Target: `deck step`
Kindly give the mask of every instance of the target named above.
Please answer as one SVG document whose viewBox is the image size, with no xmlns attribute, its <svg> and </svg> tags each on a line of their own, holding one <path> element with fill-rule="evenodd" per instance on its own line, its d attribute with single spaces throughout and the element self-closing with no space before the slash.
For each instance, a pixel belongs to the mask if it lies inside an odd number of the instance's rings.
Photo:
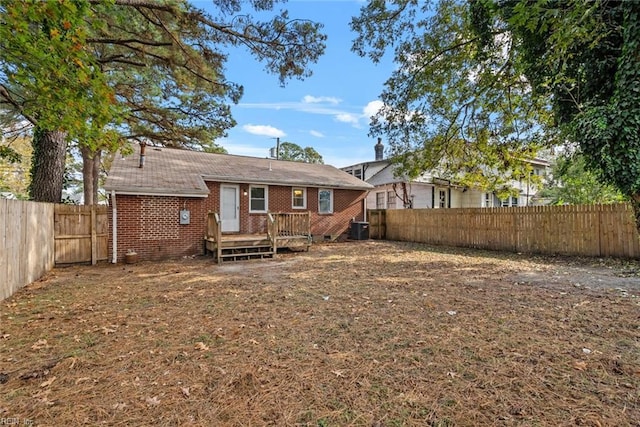
<svg viewBox="0 0 640 427">
<path fill-rule="evenodd" d="M 272 246 L 261 245 L 257 246 L 252 245 L 250 246 L 244 246 L 222 247 L 220 257 L 221 261 L 234 261 L 256 259 L 263 259 L 266 257 L 271 258 L 275 255 Z"/>
</svg>

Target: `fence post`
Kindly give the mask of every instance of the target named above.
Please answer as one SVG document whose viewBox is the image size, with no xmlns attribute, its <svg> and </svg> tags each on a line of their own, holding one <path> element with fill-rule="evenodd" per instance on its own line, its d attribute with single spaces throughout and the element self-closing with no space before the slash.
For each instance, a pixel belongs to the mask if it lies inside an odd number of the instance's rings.
<svg viewBox="0 0 640 427">
<path fill-rule="evenodd" d="M 94 203 L 91 207 L 91 226 L 90 224 L 91 230 L 91 261 L 92 265 L 97 264 L 97 225 L 96 206 Z"/>
</svg>

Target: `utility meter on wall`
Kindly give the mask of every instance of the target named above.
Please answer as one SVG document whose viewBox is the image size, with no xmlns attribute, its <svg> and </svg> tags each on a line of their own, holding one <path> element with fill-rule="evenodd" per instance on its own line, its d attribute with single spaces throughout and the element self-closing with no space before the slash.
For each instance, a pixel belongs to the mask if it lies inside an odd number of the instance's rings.
<svg viewBox="0 0 640 427">
<path fill-rule="evenodd" d="M 190 222 L 190 211 L 186 210 L 182 210 L 180 211 L 179 222 L 181 224 L 189 224 Z"/>
</svg>

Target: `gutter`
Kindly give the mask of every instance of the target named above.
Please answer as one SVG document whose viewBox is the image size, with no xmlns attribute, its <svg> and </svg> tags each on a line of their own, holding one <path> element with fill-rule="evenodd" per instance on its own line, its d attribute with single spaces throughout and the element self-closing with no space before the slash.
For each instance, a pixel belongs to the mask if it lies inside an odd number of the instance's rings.
<svg viewBox="0 0 640 427">
<path fill-rule="evenodd" d="M 115 264 L 117 263 L 117 217 L 116 198 L 116 194 L 115 190 L 111 190 L 112 212 L 112 263 Z"/>
<path fill-rule="evenodd" d="M 146 196 L 172 197 L 179 197 L 186 198 L 184 197 L 195 198 L 205 198 L 209 196 L 209 193 L 187 193 L 165 192 L 152 192 L 148 191 L 126 190 L 111 190 L 112 193 L 116 192 L 120 195 Z"/>
</svg>

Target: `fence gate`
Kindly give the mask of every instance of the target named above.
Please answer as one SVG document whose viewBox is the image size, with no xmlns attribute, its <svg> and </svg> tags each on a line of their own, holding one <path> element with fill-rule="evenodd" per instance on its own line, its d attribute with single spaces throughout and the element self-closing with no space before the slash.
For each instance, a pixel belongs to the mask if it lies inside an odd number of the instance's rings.
<svg viewBox="0 0 640 427">
<path fill-rule="evenodd" d="M 54 226 L 55 252 L 55 265 L 64 264 L 90 262 L 94 265 L 99 261 L 108 259 L 108 218 L 106 206 L 95 206 L 55 205 Z"/>
<path fill-rule="evenodd" d="M 386 210 L 367 210 L 368 215 L 370 231 L 369 236 L 371 239 L 375 239 L 384 240 L 386 237 Z"/>
</svg>

